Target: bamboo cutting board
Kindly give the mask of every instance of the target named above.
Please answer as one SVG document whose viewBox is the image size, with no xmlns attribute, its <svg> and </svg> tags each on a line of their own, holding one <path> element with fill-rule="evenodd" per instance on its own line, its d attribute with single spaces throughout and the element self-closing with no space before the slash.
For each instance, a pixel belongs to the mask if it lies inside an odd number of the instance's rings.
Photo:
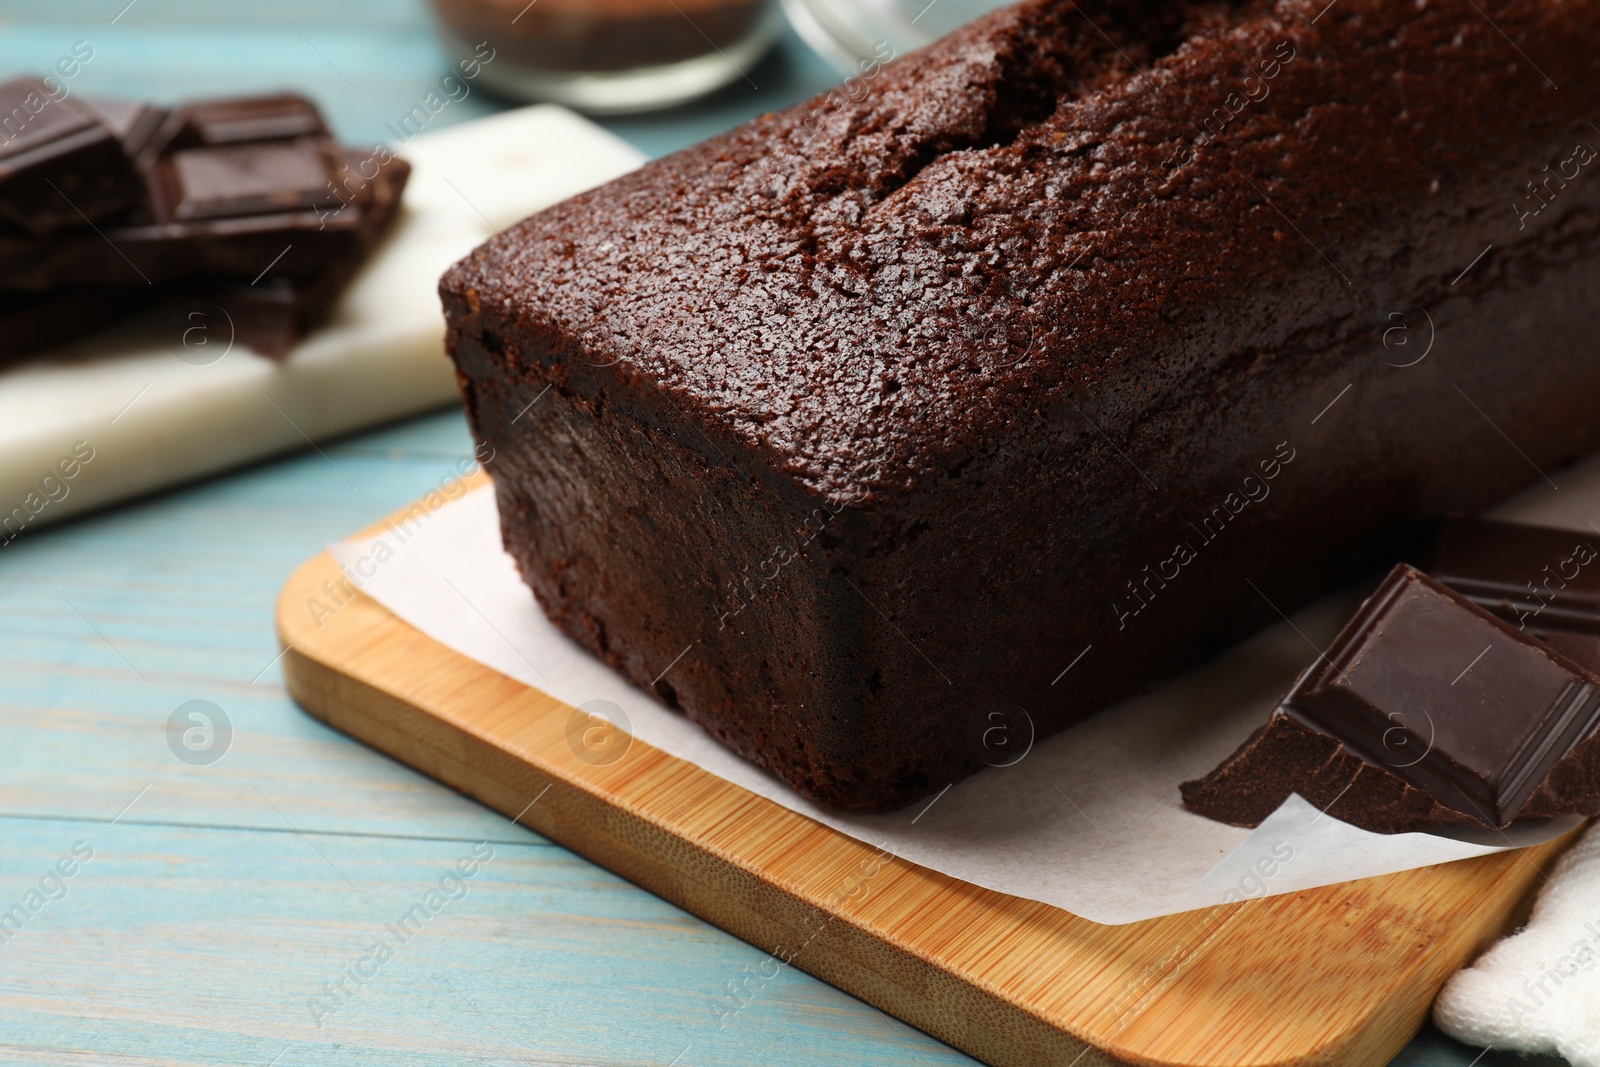
<svg viewBox="0 0 1600 1067">
<path fill-rule="evenodd" d="M 997 1067 L 1091 1066 L 1119 1061 L 1165 1065 L 1382 1065 L 1413 1037 L 1443 981 L 1504 929 L 1565 839 L 1535 848 L 1116 927 L 1097 925 L 1052 907 L 986 890 L 892 857 L 635 740 L 612 764 L 592 759 L 574 709 L 434 642 L 368 598 L 358 596 L 318 625 L 304 606 L 343 576 L 326 552 L 298 568 L 279 596 L 277 619 L 288 690 L 313 715 L 771 953 L 726 1000 L 731 1014 L 783 965 L 800 968 Z"/>
</svg>

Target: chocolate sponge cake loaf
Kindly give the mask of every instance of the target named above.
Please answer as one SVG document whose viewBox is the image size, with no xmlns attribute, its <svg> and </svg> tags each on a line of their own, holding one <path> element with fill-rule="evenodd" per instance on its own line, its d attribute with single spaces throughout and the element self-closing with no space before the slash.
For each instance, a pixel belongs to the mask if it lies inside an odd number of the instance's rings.
<svg viewBox="0 0 1600 1067">
<path fill-rule="evenodd" d="M 1029 0 L 854 80 L 835 94 L 758 120 L 531 218 L 484 244 L 442 279 L 449 343 L 474 432 L 489 445 L 506 544 L 545 611 L 573 638 L 805 795 L 848 809 L 891 808 L 937 790 L 1203 657 L 1384 560 L 1421 518 L 1478 509 L 1600 444 L 1600 128 L 1600 0 Z"/>
</svg>

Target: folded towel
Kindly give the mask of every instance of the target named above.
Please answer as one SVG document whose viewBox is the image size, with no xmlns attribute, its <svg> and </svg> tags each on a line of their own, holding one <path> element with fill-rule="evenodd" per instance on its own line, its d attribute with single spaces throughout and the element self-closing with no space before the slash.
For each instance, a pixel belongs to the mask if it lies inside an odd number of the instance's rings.
<svg viewBox="0 0 1600 1067">
<path fill-rule="evenodd" d="M 1554 866 L 1525 928 L 1499 942 L 1468 968 L 1457 973 L 1446 985 L 1434 1005 L 1434 1020 L 1441 1030 L 1465 1042 L 1531 1053 L 1556 1053 L 1577 1067 L 1600 1067 L 1600 827 L 1598 823 Z"/>
</svg>

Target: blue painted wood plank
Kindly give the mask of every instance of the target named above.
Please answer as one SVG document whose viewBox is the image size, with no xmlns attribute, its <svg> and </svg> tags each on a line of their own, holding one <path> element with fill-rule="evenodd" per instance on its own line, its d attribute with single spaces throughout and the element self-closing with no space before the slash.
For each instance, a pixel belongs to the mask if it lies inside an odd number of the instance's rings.
<svg viewBox="0 0 1600 1067">
<path fill-rule="evenodd" d="M 163 25 L 179 27 L 201 24 L 228 26 L 243 30 L 282 26 L 288 21 L 304 29 L 334 28 L 387 30 L 410 29 L 426 23 L 426 5 L 420 0 L 362 0 L 335 4 L 321 0 L 117 0 L 7 0 L 0 10 L 0 26 L 45 23 L 66 23 L 92 31 L 113 25 Z"/>
<path fill-rule="evenodd" d="M 0 551 L 0 675 L 14 679 L 0 707 L 0 812 L 107 818 L 136 791 L 150 785 L 140 813 L 153 820 L 273 827 L 280 820 L 244 783 L 256 779 L 295 799 L 293 818 L 307 828 L 454 836 L 484 833 L 498 818 L 345 739 L 291 708 L 281 684 L 271 617 L 277 589 L 293 568 L 331 541 L 369 524 L 452 475 L 472 453 L 461 417 L 455 413 L 412 428 L 313 453 L 122 508 L 103 516 L 25 535 Z M 166 723 L 179 705 L 198 698 L 219 704 L 236 731 L 228 755 L 215 766 L 196 768 L 176 759 L 167 745 Z"/>
<path fill-rule="evenodd" d="M 731 1017 L 727 985 L 759 970 L 764 955 L 560 849 L 522 844 L 308 835 L 36 820 L 0 823 L 0 909 L 22 908 L 26 916 L 0 928 L 0 1057 L 7 1063 L 51 1062 L 56 1049 L 78 1050 L 89 1062 L 192 1063 L 439 1065 L 473 1062 L 745 1065 L 839 1063 L 912 1065 L 966 1062 L 936 1042 L 789 967 L 766 976 L 750 1005 Z M 54 873 L 65 856 L 71 878 Z"/>
</svg>

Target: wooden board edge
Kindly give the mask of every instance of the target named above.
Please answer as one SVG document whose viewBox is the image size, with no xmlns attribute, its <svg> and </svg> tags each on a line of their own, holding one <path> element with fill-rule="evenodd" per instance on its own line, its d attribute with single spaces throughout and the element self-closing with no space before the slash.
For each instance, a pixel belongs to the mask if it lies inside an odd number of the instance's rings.
<svg viewBox="0 0 1600 1067">
<path fill-rule="evenodd" d="M 1027 1067 L 1071 1063 L 1084 1067 L 1116 1067 L 1116 1060 L 1019 1007 L 947 973 L 922 958 L 886 944 L 844 920 L 828 920 L 816 931 L 773 918 L 781 913 L 815 913 L 814 904 L 760 879 L 753 873 L 644 818 L 615 807 L 575 783 L 537 771 L 519 759 L 463 730 L 457 735 L 466 759 L 422 743 L 395 723 L 426 713 L 393 695 L 354 679 L 292 647 L 282 660 L 288 692 L 312 716 L 510 818 L 569 849 L 763 951 L 803 943 L 803 948 L 788 959 L 790 964 L 995 1067 Z M 739 893 L 686 874 L 673 857 L 688 848 L 740 889 Z M 893 952 L 896 966 L 917 975 L 914 984 L 898 981 L 863 961 L 862 943 L 872 942 L 871 954 Z M 491 789 L 474 782 L 474 773 L 494 780 Z M 529 808 L 527 797 L 541 798 Z"/>
<path fill-rule="evenodd" d="M 530 828 L 765 951 L 776 945 L 804 944 L 792 964 L 996 1067 L 1076 1063 L 1081 1067 L 1124 1062 L 999 992 L 948 972 L 914 950 L 836 916 L 809 933 L 797 920 L 824 912 L 828 899 L 776 885 L 753 868 L 705 843 L 588 782 L 566 778 L 540 761 L 511 751 L 373 681 L 355 678 L 318 655 L 316 635 L 290 616 L 302 594 L 341 572 L 326 552 L 298 567 L 279 598 L 278 619 L 288 691 L 315 717 L 514 819 L 541 790 L 549 793 L 521 818 Z M 1250 1067 L 1298 1067 L 1308 1065 L 1386 1063 L 1426 1019 L 1432 990 L 1395 999 L 1343 1029 L 1251 1063 Z M 1160 1067 L 1217 1067 L 1210 1062 L 1154 1057 L 1110 1041 L 1125 1061 Z M 407 625 L 375 602 L 359 595 L 350 614 L 395 627 Z M 470 664 L 520 690 L 526 688 L 435 642 L 441 654 Z M 1491 942 L 1505 924 L 1492 921 L 1474 938 L 1473 954 Z M 1530 851 L 1534 863 L 1542 863 L 1567 843 L 1558 841 Z M 1501 871 L 1521 892 L 1534 879 Z M 767 801 L 785 819 L 812 822 Z M 491 779 L 487 785 L 474 782 L 474 774 Z M 926 878 L 944 878 L 916 867 Z M 1376 1020 L 1387 1033 L 1373 1033 Z M 1450 971 L 1439 971 L 1437 987 Z"/>
</svg>

